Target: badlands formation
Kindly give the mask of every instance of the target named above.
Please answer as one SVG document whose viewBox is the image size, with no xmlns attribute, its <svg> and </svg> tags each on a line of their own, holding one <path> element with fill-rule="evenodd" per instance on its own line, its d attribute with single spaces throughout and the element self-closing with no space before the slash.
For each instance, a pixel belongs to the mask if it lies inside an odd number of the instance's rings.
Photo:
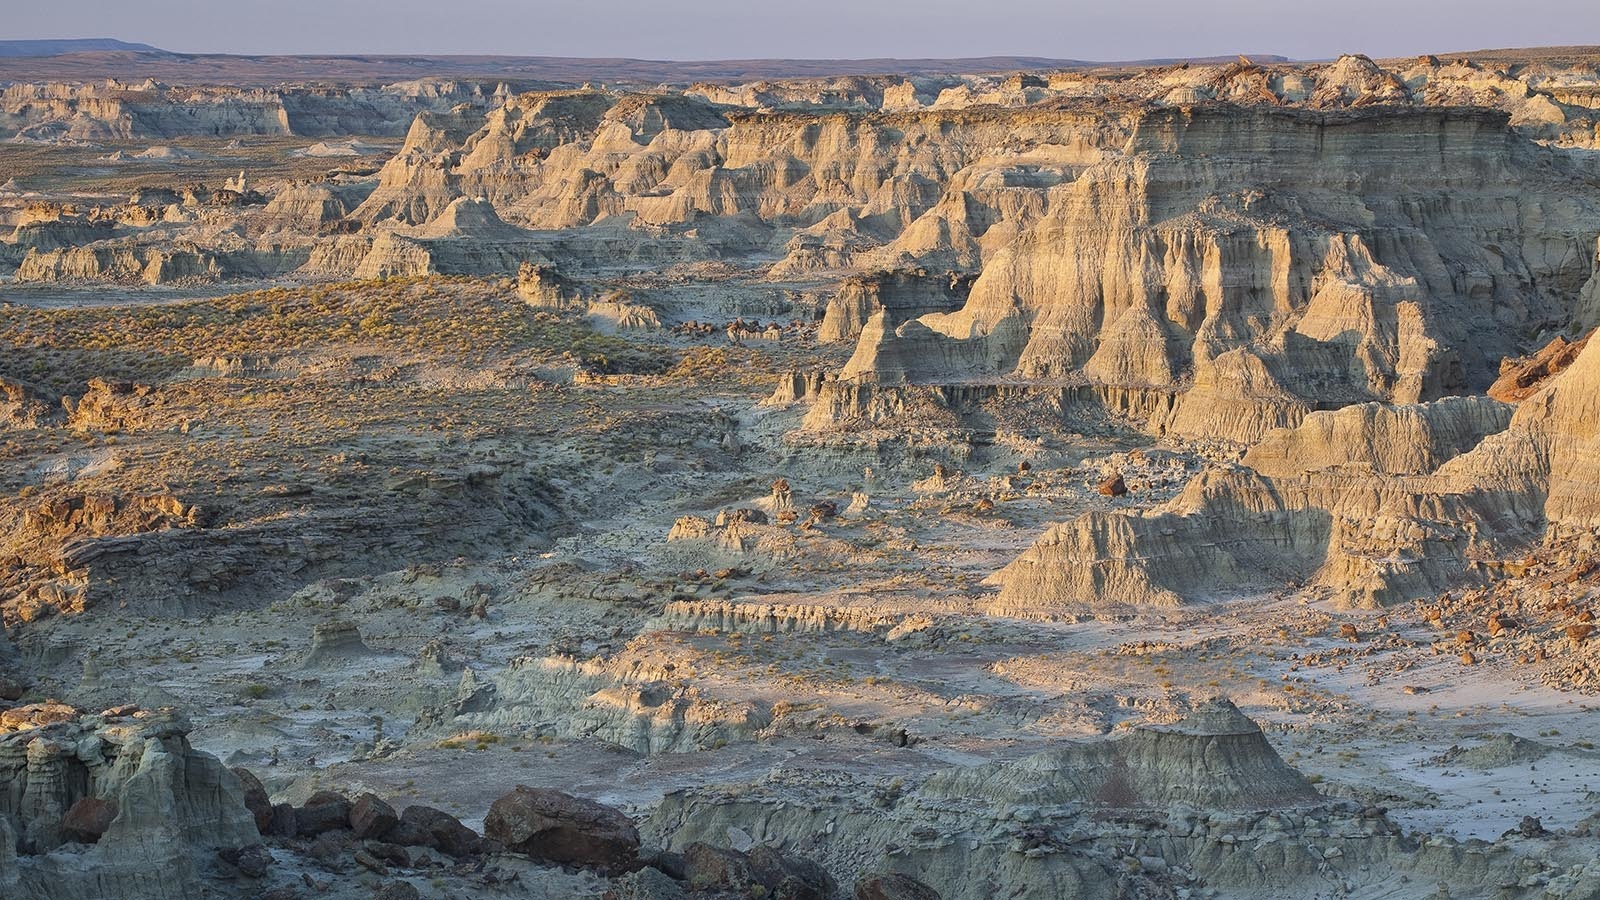
<svg viewBox="0 0 1600 900">
<path fill-rule="evenodd" d="M 896 74 L 695 75 L 610 63 L 608 80 L 531 79 L 457 62 L 411 82 L 374 78 L 371 60 L 284 82 L 270 60 L 195 62 L 203 81 L 5 78 L 0 101 L 0 896 L 51 900 L 201 898 L 614 898 L 1589 900 L 1600 899 L 1600 344 L 1587 340 L 1600 320 L 1600 49 L 1559 49 L 1307 64 L 1261 59 L 1146 66 L 910 67 Z M 183 72 L 177 57 L 133 52 L 76 63 Z"/>
</svg>

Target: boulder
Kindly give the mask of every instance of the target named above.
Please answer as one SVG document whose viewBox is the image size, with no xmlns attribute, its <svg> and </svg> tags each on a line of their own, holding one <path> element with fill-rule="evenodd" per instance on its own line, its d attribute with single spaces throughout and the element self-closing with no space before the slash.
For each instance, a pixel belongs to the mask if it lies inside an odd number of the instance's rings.
<svg viewBox="0 0 1600 900">
<path fill-rule="evenodd" d="M 486 835 L 513 850 L 543 861 L 613 872 L 626 871 L 636 867 L 640 842 L 638 831 L 626 815 L 615 809 L 596 802 L 555 791 L 518 785 L 514 791 L 493 802 L 485 822 Z"/>
<path fill-rule="evenodd" d="M 766 896 L 777 900 L 828 900 L 837 888 L 834 880 L 820 865 L 808 859 L 785 855 L 768 846 L 756 845 L 747 854 L 750 870 L 756 882 L 767 889 Z"/>
<path fill-rule="evenodd" d="M 655 868 L 646 867 L 623 877 L 617 881 L 615 891 L 618 900 L 684 900 L 687 896 L 682 886 L 670 876 Z"/>
<path fill-rule="evenodd" d="M 118 814 L 117 801 L 92 797 L 82 797 L 67 810 L 60 823 L 61 834 L 67 839 L 81 843 L 96 843 L 106 832 Z"/>
<path fill-rule="evenodd" d="M 715 847 L 702 842 L 694 842 L 683 850 L 686 880 L 692 890 L 721 890 L 747 893 L 755 881 L 748 859 L 745 855 L 731 849 Z"/>
<path fill-rule="evenodd" d="M 17 677 L 9 675 L 0 675 L 0 701 L 16 701 L 21 699 L 27 690 L 26 683 Z"/>
<path fill-rule="evenodd" d="M 396 880 L 384 883 L 374 890 L 372 896 L 374 900 L 420 900 L 421 895 L 418 889 L 409 882 Z"/>
<path fill-rule="evenodd" d="M 348 830 L 341 828 L 318 834 L 304 851 L 307 855 L 336 871 L 345 870 L 344 861 L 352 856 L 361 847 L 350 835 Z"/>
<path fill-rule="evenodd" d="M 414 829 L 405 829 L 405 836 L 410 837 L 418 830 L 428 836 L 429 842 L 418 842 L 412 845 L 434 847 L 451 856 L 459 857 L 477 854 L 483 850 L 483 840 L 477 833 L 463 825 L 457 817 L 436 808 L 414 805 L 406 808 L 401 815 L 401 822 L 396 831 L 408 824 Z"/>
<path fill-rule="evenodd" d="M 286 802 L 272 805 L 270 825 L 267 833 L 277 837 L 294 837 L 298 832 L 296 808 Z"/>
<path fill-rule="evenodd" d="M 269 871 L 273 861 L 270 851 L 262 845 L 257 844 L 239 848 L 225 848 L 218 851 L 218 857 L 226 863 L 234 867 L 242 874 L 251 878 L 260 878 L 265 876 Z"/>
<path fill-rule="evenodd" d="M 1119 497 L 1128 494 L 1128 488 L 1121 473 L 1116 473 L 1101 481 L 1097 486 L 1097 492 L 1104 496 Z"/>
<path fill-rule="evenodd" d="M 301 837 L 312 837 L 331 831 L 348 827 L 352 806 L 351 802 L 344 795 L 329 791 L 319 791 L 311 796 L 305 804 L 295 810 L 296 832 Z"/>
<path fill-rule="evenodd" d="M 910 876 L 902 874 L 870 874 L 862 876 L 855 884 L 854 893 L 856 900 L 940 900 L 940 895 L 934 889 Z"/>
<path fill-rule="evenodd" d="M 349 823 L 354 836 L 359 839 L 381 838 L 388 834 L 399 822 L 399 817 L 394 808 L 374 794 L 364 793 L 355 800 L 350 810 Z"/>
<path fill-rule="evenodd" d="M 438 844 L 437 840 L 429 829 L 415 821 L 406 821 L 402 816 L 402 820 L 392 827 L 385 837 L 386 842 L 402 847 L 437 848 Z"/>
</svg>

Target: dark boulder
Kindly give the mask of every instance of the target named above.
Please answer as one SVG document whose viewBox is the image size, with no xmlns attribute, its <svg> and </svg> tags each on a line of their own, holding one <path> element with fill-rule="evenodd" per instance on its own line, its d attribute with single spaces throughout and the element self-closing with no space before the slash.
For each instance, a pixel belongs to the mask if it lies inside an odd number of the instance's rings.
<svg viewBox="0 0 1600 900">
<path fill-rule="evenodd" d="M 625 872 L 638 867 L 639 835 L 631 820 L 620 811 L 596 802 L 552 790 L 519 786 L 493 803 L 485 821 L 485 834 L 508 848 L 537 860 L 609 872 Z"/>
<path fill-rule="evenodd" d="M 729 891 L 747 893 L 756 882 L 748 859 L 745 855 L 731 849 L 715 847 L 701 842 L 694 842 L 683 850 L 686 880 L 692 890 Z"/>
<path fill-rule="evenodd" d="M 355 800 L 350 810 L 349 825 L 355 837 L 359 839 L 383 838 L 399 823 L 399 817 L 394 808 L 374 794 L 364 793 Z"/>
<path fill-rule="evenodd" d="M 238 870 L 241 874 L 251 878 L 261 878 L 267 874 L 273 862 L 271 854 L 266 847 L 259 844 L 240 848 L 225 848 L 218 851 L 218 857 Z"/>
<path fill-rule="evenodd" d="M 940 895 L 934 889 L 910 876 L 902 874 L 869 874 L 861 877 L 855 884 L 854 893 L 856 900 L 941 900 Z"/>
<path fill-rule="evenodd" d="M 352 805 L 346 796 L 331 791 L 319 791 L 311 796 L 304 804 L 296 809 L 296 831 L 299 836 L 312 837 L 331 831 L 348 827 Z"/>
<path fill-rule="evenodd" d="M 104 834 L 118 814 L 118 804 L 113 800 L 90 797 L 82 797 L 67 810 L 60 823 L 61 833 L 69 840 L 81 843 L 96 843 Z"/>
<path fill-rule="evenodd" d="M 254 818 L 259 833 L 265 835 L 271 832 L 273 817 L 273 807 L 263 783 L 248 769 L 241 767 L 234 767 L 231 772 L 239 779 L 244 798 L 244 805 Z"/>
<path fill-rule="evenodd" d="M 401 825 L 410 824 L 428 835 L 432 842 L 415 842 L 414 846 L 431 846 L 451 856 L 460 857 L 475 855 L 483 851 L 483 840 L 478 834 L 465 826 L 453 815 L 431 807 L 414 805 L 407 807 L 401 815 Z"/>
</svg>

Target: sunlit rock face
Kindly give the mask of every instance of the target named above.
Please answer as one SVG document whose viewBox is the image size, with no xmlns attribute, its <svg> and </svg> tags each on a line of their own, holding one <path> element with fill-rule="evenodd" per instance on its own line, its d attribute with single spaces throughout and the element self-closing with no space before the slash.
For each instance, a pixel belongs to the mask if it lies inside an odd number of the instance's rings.
<svg viewBox="0 0 1600 900">
<path fill-rule="evenodd" d="M 93 897 L 161 898 L 191 896 L 203 889 L 201 875 L 217 850 L 259 845 L 261 837 L 244 801 L 238 779 L 213 756 L 193 750 L 187 742 L 188 723 L 170 714 L 121 708 L 93 717 L 65 708 L 60 716 L 42 709 L 29 720 L 10 710 L 0 738 L 0 885 L 43 900 L 72 900 Z"/>
<path fill-rule="evenodd" d="M 1384 109 L 1332 114 L 1213 108 L 1151 111 L 1137 118 L 1126 143 L 1049 193 L 1048 211 L 987 263 L 963 309 L 904 322 L 869 322 L 839 381 L 883 385 L 993 380 L 1068 381 L 1094 385 L 1102 393 L 1170 396 L 1171 402 L 1150 404 L 1146 427 L 1158 432 L 1256 441 L 1270 428 L 1297 425 L 1308 411 L 1373 400 L 1412 403 L 1485 388 L 1517 341 L 1547 323 L 1571 320 L 1591 273 L 1595 193 L 1561 171 L 1559 160 L 1510 131 L 1503 116 L 1485 111 Z"/>
<path fill-rule="evenodd" d="M 1220 467 L 1195 478 L 1179 497 L 1143 516 L 1098 512 L 1056 527 L 996 576 L 999 610 L 1040 612 L 1083 605 L 1174 605 L 1303 581 L 1350 605 L 1378 605 L 1419 598 L 1493 576 L 1483 562 L 1543 543 L 1551 545 L 1575 539 L 1585 548 L 1597 522 L 1600 423 L 1591 398 L 1600 387 L 1600 351 L 1591 343 L 1568 368 L 1515 408 L 1481 396 L 1452 398 L 1414 406 L 1365 405 L 1311 414 L 1296 428 L 1270 432 L 1234 467 Z"/>
</svg>

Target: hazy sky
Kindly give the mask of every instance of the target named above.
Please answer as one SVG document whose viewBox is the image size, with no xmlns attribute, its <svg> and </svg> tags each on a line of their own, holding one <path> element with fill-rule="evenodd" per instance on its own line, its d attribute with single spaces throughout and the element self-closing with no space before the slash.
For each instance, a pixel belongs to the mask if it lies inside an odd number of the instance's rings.
<svg viewBox="0 0 1600 900">
<path fill-rule="evenodd" d="M 568 0 L 5 0 L 0 38 L 114 37 L 186 52 L 294 53 L 490 53 L 690 59 L 765 57 L 950 57 L 1006 54 L 1105 60 L 1252 52 L 1319 58 L 1353 51 L 1384 57 L 1456 50 L 1562 44 L 1600 44 L 1600 0 L 1092 0 Z"/>
</svg>

